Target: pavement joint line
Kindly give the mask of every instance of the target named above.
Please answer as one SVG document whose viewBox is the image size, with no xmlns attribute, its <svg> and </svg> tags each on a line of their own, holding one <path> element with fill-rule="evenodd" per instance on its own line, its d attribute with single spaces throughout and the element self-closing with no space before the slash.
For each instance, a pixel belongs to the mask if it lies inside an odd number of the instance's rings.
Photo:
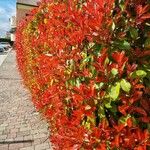
<svg viewBox="0 0 150 150">
<path fill-rule="evenodd" d="M 2 77 L 2 79 L 0 76 L 0 79 L 7 80 L 19 80 L 19 81 L 23 79 L 15 78 L 6 78 Z"/>
<path fill-rule="evenodd" d="M 16 141 L 3 141 L 1 142 L 0 140 L 0 144 L 10 144 L 23 143 L 33 143 L 35 141 L 33 140 L 20 140 Z"/>
</svg>

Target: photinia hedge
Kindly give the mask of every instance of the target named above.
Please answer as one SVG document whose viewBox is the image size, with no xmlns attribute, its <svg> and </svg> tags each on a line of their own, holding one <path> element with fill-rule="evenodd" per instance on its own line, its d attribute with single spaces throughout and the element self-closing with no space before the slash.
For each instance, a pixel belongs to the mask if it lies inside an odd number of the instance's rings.
<svg viewBox="0 0 150 150">
<path fill-rule="evenodd" d="M 24 83 L 31 92 L 33 103 L 50 125 L 50 140 L 53 145 L 53 149 L 60 150 L 145 150 L 149 149 L 150 143 L 150 0 L 42 0 L 39 7 L 32 11 L 28 17 L 18 25 L 16 36 L 16 42 L 18 67 L 22 76 Z"/>
</svg>

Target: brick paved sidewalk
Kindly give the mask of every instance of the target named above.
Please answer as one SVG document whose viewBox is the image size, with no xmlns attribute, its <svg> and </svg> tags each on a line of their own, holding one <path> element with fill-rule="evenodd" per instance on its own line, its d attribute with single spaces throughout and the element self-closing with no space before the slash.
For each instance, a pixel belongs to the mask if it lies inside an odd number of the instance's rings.
<svg viewBox="0 0 150 150">
<path fill-rule="evenodd" d="M 21 79 L 16 68 L 15 57 L 15 52 L 11 51 L 3 64 L 0 68 L 0 150 L 50 150 L 52 149 L 49 142 L 48 137 L 48 127 L 45 121 L 40 118 L 40 116 L 35 110 L 30 99 L 31 99 L 29 92 L 24 88 L 21 82 Z"/>
</svg>

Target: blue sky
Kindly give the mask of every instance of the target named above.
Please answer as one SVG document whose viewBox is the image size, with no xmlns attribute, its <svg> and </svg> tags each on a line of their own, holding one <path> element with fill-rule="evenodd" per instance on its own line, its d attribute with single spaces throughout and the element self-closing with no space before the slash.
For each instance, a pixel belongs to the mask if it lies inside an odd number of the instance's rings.
<svg viewBox="0 0 150 150">
<path fill-rule="evenodd" d="M 0 0 L 0 36 L 5 35 L 6 31 L 9 31 L 10 30 L 10 26 L 9 19 L 10 17 L 16 15 L 16 0 Z"/>
</svg>

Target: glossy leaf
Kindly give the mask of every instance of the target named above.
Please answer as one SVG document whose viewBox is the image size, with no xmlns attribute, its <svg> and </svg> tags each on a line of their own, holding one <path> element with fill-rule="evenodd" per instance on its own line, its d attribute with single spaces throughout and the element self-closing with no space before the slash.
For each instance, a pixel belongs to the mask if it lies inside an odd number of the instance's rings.
<svg viewBox="0 0 150 150">
<path fill-rule="evenodd" d="M 122 79 L 120 83 L 121 87 L 124 91 L 128 93 L 130 91 L 131 87 L 131 85 L 127 80 L 123 79 Z"/>
<path fill-rule="evenodd" d="M 134 72 L 131 74 L 132 79 L 133 78 L 140 77 L 140 78 L 144 78 L 147 74 L 144 70 L 138 70 Z"/>
<path fill-rule="evenodd" d="M 124 116 L 120 118 L 118 122 L 120 123 L 118 124 L 124 124 L 126 127 L 128 119 L 131 117 L 129 114 L 126 116 Z"/>
<path fill-rule="evenodd" d="M 125 41 L 118 41 L 113 44 L 119 49 L 122 50 L 129 50 L 131 47 L 129 42 Z"/>
<path fill-rule="evenodd" d="M 114 67 L 111 71 L 112 75 L 115 76 L 118 74 L 118 70 L 115 68 Z"/>
<path fill-rule="evenodd" d="M 147 48 L 150 48 L 150 38 L 147 38 L 144 45 L 146 49 Z"/>
<path fill-rule="evenodd" d="M 130 27 L 130 34 L 133 39 L 137 39 L 138 35 L 138 30 L 137 29 L 132 27 L 131 29 Z"/>
<path fill-rule="evenodd" d="M 120 83 L 118 82 L 113 86 L 111 86 L 109 93 L 110 99 L 111 97 L 113 101 L 117 100 L 118 96 L 119 98 L 120 90 Z"/>
</svg>

